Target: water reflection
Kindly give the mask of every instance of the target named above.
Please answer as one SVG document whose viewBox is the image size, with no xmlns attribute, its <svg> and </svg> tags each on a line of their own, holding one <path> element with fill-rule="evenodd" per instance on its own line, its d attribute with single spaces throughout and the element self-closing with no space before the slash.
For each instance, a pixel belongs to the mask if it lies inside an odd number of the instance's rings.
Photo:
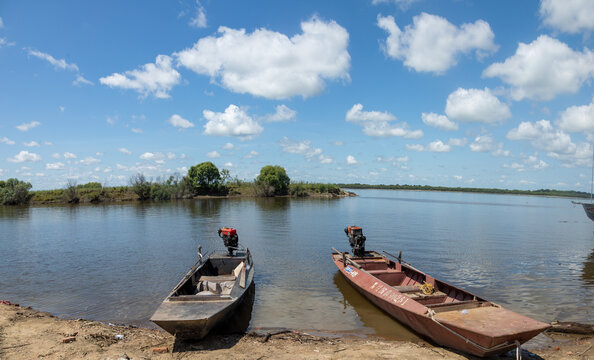
<svg viewBox="0 0 594 360">
<path fill-rule="evenodd" d="M 350 306 L 354 308 L 364 326 L 372 329 L 375 335 L 388 339 L 409 340 L 415 341 L 420 339 L 417 335 L 381 310 L 363 296 L 351 285 L 347 281 L 338 270 L 334 275 L 333 280 L 335 285 L 343 296 L 341 302 L 345 311 Z"/>
<path fill-rule="evenodd" d="M 289 207 L 291 199 L 287 198 L 277 198 L 271 197 L 273 198 L 256 198 L 255 201 L 256 205 L 260 208 L 260 210 L 264 212 L 281 211 L 285 211 Z"/>
<path fill-rule="evenodd" d="M 221 199 L 200 199 L 189 203 L 188 207 L 192 216 L 195 217 L 201 217 L 210 218 L 214 216 L 218 216 L 220 213 L 222 203 Z"/>
<path fill-rule="evenodd" d="M 586 258 L 583 264 L 582 274 L 582 278 L 585 282 L 588 285 L 593 286 L 594 284 L 594 249 L 593 249 L 589 256 Z"/>
</svg>

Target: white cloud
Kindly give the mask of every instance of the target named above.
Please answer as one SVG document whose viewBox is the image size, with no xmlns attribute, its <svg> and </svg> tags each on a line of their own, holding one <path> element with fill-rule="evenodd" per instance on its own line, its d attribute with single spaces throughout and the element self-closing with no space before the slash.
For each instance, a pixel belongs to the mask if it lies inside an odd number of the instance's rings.
<svg viewBox="0 0 594 360">
<path fill-rule="evenodd" d="M 181 76 L 178 71 L 172 67 L 172 58 L 166 55 L 157 55 L 155 63 L 143 64 L 140 69 L 123 72 L 125 73 L 116 73 L 99 79 L 100 83 L 112 87 L 135 90 L 144 98 L 151 94 L 157 98 L 170 98 L 169 91 L 180 82 Z"/>
<path fill-rule="evenodd" d="M 58 153 L 53 153 L 52 156 L 54 159 L 60 159 L 61 157 L 62 156 Z"/>
<path fill-rule="evenodd" d="M 117 114 L 116 116 L 111 117 L 109 116 L 106 117 L 106 122 L 111 125 L 114 125 L 116 122 L 118 118 Z"/>
<path fill-rule="evenodd" d="M 49 141 L 44 141 L 44 145 L 51 146 L 53 145 L 53 143 Z"/>
<path fill-rule="evenodd" d="M 448 117 L 444 115 L 440 115 L 435 113 L 426 113 L 422 112 L 422 120 L 425 124 L 433 127 L 440 128 L 447 131 L 458 130 L 458 124 L 448 119 Z"/>
<path fill-rule="evenodd" d="M 508 106 L 504 104 L 486 88 L 484 90 L 476 89 L 467 89 L 459 88 L 449 95 L 446 102 L 445 112 L 449 118 L 462 122 L 473 122 L 489 124 L 494 124 L 501 123 L 512 116 Z"/>
<path fill-rule="evenodd" d="M 139 128 L 131 128 L 131 130 L 133 133 L 137 133 L 138 134 L 143 133 L 143 130 Z"/>
<path fill-rule="evenodd" d="M 14 42 L 11 42 L 6 39 L 7 38 L 1 37 L 0 38 L 0 48 L 4 47 L 5 46 L 13 46 L 17 43 Z"/>
<path fill-rule="evenodd" d="M 56 68 L 78 72 L 79 70 L 77 64 L 71 64 L 67 63 L 64 59 L 56 59 L 49 54 L 45 53 L 35 50 L 31 49 L 27 49 L 28 55 L 36 57 L 46 61 L 53 65 Z"/>
<path fill-rule="evenodd" d="M 228 142 L 221 148 L 224 150 L 231 150 L 235 148 L 234 144 Z"/>
<path fill-rule="evenodd" d="M 0 29 L 4 27 L 4 24 L 2 19 L 0 16 Z"/>
<path fill-rule="evenodd" d="M 174 114 L 169 118 L 168 123 L 169 123 L 173 126 L 179 128 L 180 131 L 184 129 L 190 128 L 195 126 L 193 123 L 183 118 L 180 115 Z"/>
<path fill-rule="evenodd" d="M 372 4 L 376 5 L 382 3 L 393 3 L 398 6 L 399 6 L 401 10 L 405 10 L 409 8 L 410 5 L 414 3 L 420 1 L 418 0 L 372 0 Z"/>
<path fill-rule="evenodd" d="M 448 142 L 449 145 L 452 146 L 465 146 L 467 142 L 467 139 L 465 138 L 450 138 Z"/>
<path fill-rule="evenodd" d="M 432 142 L 425 146 L 424 146 L 420 144 L 407 144 L 405 145 L 406 149 L 414 151 L 423 152 L 423 151 L 432 152 L 447 152 L 451 151 L 451 146 L 447 144 L 445 144 L 440 140 L 436 140 Z"/>
<path fill-rule="evenodd" d="M 15 143 L 15 141 L 11 140 L 10 139 L 6 137 L 2 137 L 1 139 L 0 137 L 0 143 L 4 143 L 10 145 L 14 145 Z"/>
<path fill-rule="evenodd" d="M 490 152 L 496 150 L 496 144 L 492 136 L 490 135 L 480 135 L 475 138 L 473 142 L 469 146 L 472 152 Z"/>
<path fill-rule="evenodd" d="M 74 80 L 72 84 L 76 86 L 83 85 L 94 85 L 94 83 L 87 79 L 82 76 L 83 75 L 77 74 L 77 76 L 75 80 Z"/>
<path fill-rule="evenodd" d="M 65 168 L 65 166 L 64 164 L 60 162 L 55 162 L 57 163 L 46 163 L 45 168 L 47 170 L 60 170 Z"/>
<path fill-rule="evenodd" d="M 590 167 L 592 162 L 592 144 L 584 142 L 575 145 L 573 151 L 567 153 L 555 152 L 548 152 L 546 156 L 562 161 L 564 167 L 574 167 L 578 166 L 583 167 Z"/>
<path fill-rule="evenodd" d="M 455 175 L 453 176 L 456 180 L 461 181 L 463 177 L 459 175 Z"/>
<path fill-rule="evenodd" d="M 395 116 L 387 112 L 371 111 L 362 111 L 364 105 L 360 104 L 355 104 L 346 114 L 345 121 L 356 123 L 363 127 L 363 131 L 367 136 L 379 137 L 398 136 L 411 139 L 417 139 L 423 137 L 423 132 L 420 130 L 409 130 L 408 125 L 404 122 L 397 125 L 391 125 L 390 122 L 398 119 Z"/>
<path fill-rule="evenodd" d="M 90 165 L 101 162 L 102 161 L 96 158 L 92 157 L 89 156 L 79 161 L 80 164 L 85 165 Z"/>
<path fill-rule="evenodd" d="M 459 28 L 442 17 L 425 13 L 413 17 L 413 25 L 407 25 L 403 32 L 398 26 L 392 16 L 378 16 L 376 24 L 390 34 L 382 46 L 385 53 L 392 58 L 402 60 L 406 66 L 420 72 L 431 72 L 440 74 L 457 64 L 459 54 L 467 54 L 474 50 L 479 58 L 486 54 L 495 52 L 498 47 L 493 43 L 494 35 L 488 23 L 482 20 L 478 20 L 473 23 L 464 23 Z"/>
<path fill-rule="evenodd" d="M 196 15 L 190 20 L 189 25 L 193 27 L 199 28 L 203 28 L 207 27 L 206 11 L 205 10 L 203 6 L 202 7 L 198 0 L 197 2 L 197 6 Z"/>
<path fill-rule="evenodd" d="M 292 141 L 286 137 L 285 137 L 279 142 L 282 149 L 282 151 L 293 154 L 297 154 L 305 156 L 306 160 L 309 161 L 313 160 L 315 157 L 321 164 L 328 164 L 333 162 L 332 158 L 323 154 L 322 148 L 315 148 L 311 147 L 311 140 L 305 140 L 301 142 L 296 142 Z"/>
<path fill-rule="evenodd" d="M 41 145 L 35 141 L 30 141 L 32 142 L 24 142 L 23 145 L 29 147 L 38 147 Z"/>
<path fill-rule="evenodd" d="M 117 150 L 123 154 L 127 155 L 131 155 L 132 153 L 131 151 L 125 148 L 120 148 Z"/>
<path fill-rule="evenodd" d="M 26 123 L 16 126 L 17 129 L 21 131 L 27 131 L 40 125 L 41 125 L 41 123 L 37 121 L 33 121 L 29 123 Z"/>
<path fill-rule="evenodd" d="M 274 114 L 270 114 L 263 117 L 264 121 L 271 122 L 282 122 L 295 120 L 297 112 L 283 104 L 276 106 L 276 111 Z"/>
<path fill-rule="evenodd" d="M 354 156 L 350 155 L 349 154 L 346 158 L 347 164 L 349 165 L 353 165 L 358 163 Z"/>
<path fill-rule="evenodd" d="M 27 151 L 20 151 L 18 154 L 11 158 L 7 158 L 7 161 L 16 163 L 29 162 L 37 162 L 43 159 L 38 155 L 34 153 L 30 153 Z"/>
<path fill-rule="evenodd" d="M 325 22 L 315 17 L 301 23 L 302 33 L 290 38 L 283 34 L 262 28 L 248 35 L 244 29 L 237 30 L 226 27 L 218 28 L 219 37 L 211 36 L 200 39 L 193 47 L 174 54 L 178 59 L 179 63 L 199 74 L 210 76 L 213 82 L 219 79 L 222 86 L 236 93 L 246 93 L 270 99 L 284 99 L 299 95 L 305 97 L 317 95 L 323 91 L 326 79 L 349 79 L 350 56 L 347 50 L 349 36 L 347 31 L 334 21 Z"/>
<path fill-rule="evenodd" d="M 171 160 L 176 158 L 176 155 L 175 154 L 171 152 L 167 152 L 166 157 L 167 155 L 167 158 Z"/>
<path fill-rule="evenodd" d="M 221 156 L 216 150 L 214 151 L 209 152 L 205 155 L 209 158 L 217 158 Z"/>
<path fill-rule="evenodd" d="M 264 129 L 242 109 L 235 105 L 231 104 L 225 109 L 224 113 L 218 113 L 208 110 L 203 110 L 203 115 L 208 122 L 204 126 L 205 131 L 203 132 L 207 135 L 220 136 L 234 136 L 245 139 L 249 139 L 260 134 Z"/>
<path fill-rule="evenodd" d="M 224 165 L 224 166 L 229 168 L 233 167 L 233 164 L 230 162 L 226 162 Z"/>
<path fill-rule="evenodd" d="M 140 159 L 147 160 L 159 160 L 164 158 L 164 156 L 163 154 L 159 152 L 155 153 L 150 152 L 146 152 L 139 156 Z"/>
<path fill-rule="evenodd" d="M 60 112 L 64 112 L 65 111 L 65 107 L 63 106 L 59 106 L 59 108 Z"/>
<path fill-rule="evenodd" d="M 514 55 L 508 58 L 502 63 L 495 63 L 491 65 L 483 72 L 483 76 L 490 77 L 498 77 L 505 83 L 511 86 L 511 95 L 513 99 L 518 101 L 525 98 L 535 100 L 550 100 L 559 94 L 568 93 L 576 93 L 584 82 L 590 79 L 594 73 L 594 53 L 586 47 L 583 52 L 574 51 L 562 42 L 546 35 L 542 35 L 530 44 L 520 43 Z"/>
<path fill-rule="evenodd" d="M 529 122 L 521 122 L 519 126 L 510 130 L 507 134 L 506 137 L 511 140 L 528 140 L 535 148 L 557 153 L 566 154 L 574 153 L 576 150 L 576 145 L 571 141 L 571 137 L 562 131 L 554 128 L 548 120 L 541 120 L 533 123 Z"/>
<path fill-rule="evenodd" d="M 577 33 L 581 31 L 589 31 L 594 30 L 594 2 L 590 0 L 541 0 L 540 14 L 543 19 L 543 23 L 567 33 Z"/>
<path fill-rule="evenodd" d="M 561 119 L 557 125 L 562 129 L 571 132 L 575 132 L 594 133 L 594 99 L 589 105 L 577 106 L 571 106 L 561 113 Z"/>
<path fill-rule="evenodd" d="M 244 156 L 244 158 L 249 159 L 254 158 L 259 155 L 259 153 L 255 151 L 251 150 L 248 154 Z"/>
<path fill-rule="evenodd" d="M 63 154 L 64 158 L 69 159 L 74 159 L 78 157 L 74 154 L 69 152 L 66 152 Z"/>
</svg>

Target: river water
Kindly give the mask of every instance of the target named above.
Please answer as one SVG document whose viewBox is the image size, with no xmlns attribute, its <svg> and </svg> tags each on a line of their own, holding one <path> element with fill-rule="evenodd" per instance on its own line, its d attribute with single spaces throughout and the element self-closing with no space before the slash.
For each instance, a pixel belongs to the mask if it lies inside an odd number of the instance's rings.
<svg viewBox="0 0 594 360">
<path fill-rule="evenodd" d="M 150 315 L 197 258 L 196 249 L 200 243 L 205 252 L 223 247 L 216 230 L 229 225 L 238 229 L 240 242 L 252 251 L 256 268 L 256 287 L 250 326 L 254 328 L 284 328 L 337 333 L 370 334 L 407 339 L 415 336 L 373 306 L 346 283 L 330 259 L 330 247 L 348 251 L 348 243 L 343 230 L 347 225 L 361 225 L 367 238 L 367 249 L 397 253 L 401 249 L 405 260 L 427 273 L 522 314 L 547 322 L 555 320 L 594 323 L 594 223 L 587 218 L 581 206 L 571 205 L 570 199 L 461 193 L 372 190 L 356 190 L 360 197 L 337 199 L 209 199 L 161 203 L 58 206 L 0 207 L 0 298 L 69 318 L 84 318 L 108 322 L 148 325 Z"/>
</svg>

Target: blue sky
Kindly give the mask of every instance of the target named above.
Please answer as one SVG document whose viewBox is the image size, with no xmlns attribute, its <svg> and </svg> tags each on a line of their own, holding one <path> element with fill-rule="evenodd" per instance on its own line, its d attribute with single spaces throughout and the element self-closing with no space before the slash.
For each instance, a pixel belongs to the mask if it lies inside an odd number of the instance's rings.
<svg viewBox="0 0 594 360">
<path fill-rule="evenodd" d="M 591 0 L 493 1 L 366 0 L 354 1 L 204 1 L 151 1 L 58 2 L 2 1 L 0 7 L 0 180 L 14 177 L 31 182 L 34 189 L 62 188 L 69 179 L 82 184 L 94 180 L 108 186 L 127 184 L 130 177 L 139 172 L 154 179 L 178 173 L 184 175 L 190 166 L 208 160 L 241 179 L 255 179 L 261 167 L 271 164 L 284 166 L 292 180 L 340 183 L 402 184 L 527 189 L 551 188 L 589 191 L 594 123 L 592 80 L 594 76 L 594 4 Z"/>
</svg>

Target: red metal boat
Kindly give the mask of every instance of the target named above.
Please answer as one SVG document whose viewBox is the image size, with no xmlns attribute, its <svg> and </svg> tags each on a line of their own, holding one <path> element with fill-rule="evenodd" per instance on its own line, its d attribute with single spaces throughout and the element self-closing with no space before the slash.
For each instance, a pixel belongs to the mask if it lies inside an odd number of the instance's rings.
<svg viewBox="0 0 594 360">
<path fill-rule="evenodd" d="M 551 326 L 513 312 L 468 292 L 427 275 L 396 257 L 394 261 L 374 251 L 364 251 L 364 238 L 359 228 L 349 226 L 347 234 L 354 228 L 359 230 L 359 234 L 349 238 L 360 237 L 350 241 L 355 255 L 333 249 L 331 257 L 348 282 L 373 303 L 397 320 L 440 345 L 463 351 L 481 357 L 502 353 L 514 349 Z"/>
</svg>

